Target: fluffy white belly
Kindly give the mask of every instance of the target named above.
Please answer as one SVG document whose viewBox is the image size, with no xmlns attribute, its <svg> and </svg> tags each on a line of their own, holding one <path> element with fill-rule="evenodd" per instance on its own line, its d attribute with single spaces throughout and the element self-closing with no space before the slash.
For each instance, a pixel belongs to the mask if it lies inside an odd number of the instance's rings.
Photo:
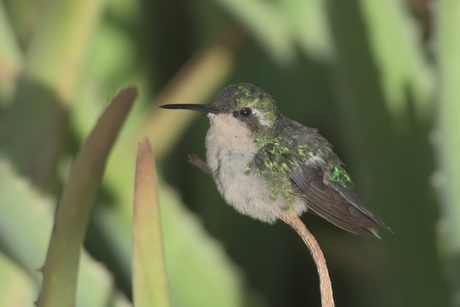
<svg viewBox="0 0 460 307">
<path fill-rule="evenodd" d="M 281 195 L 275 196 L 263 182 L 259 174 L 254 170 L 248 172 L 248 167 L 258 150 L 257 145 L 254 140 L 249 129 L 236 119 L 230 114 L 210 115 L 211 126 L 206 137 L 206 150 L 207 162 L 212 172 L 214 180 L 220 193 L 227 203 L 234 207 L 240 213 L 262 221 L 272 223 L 283 213 L 285 206 L 284 199 Z M 303 203 L 299 203 L 291 209 L 297 208 L 295 214 L 301 214 L 304 207 Z"/>
</svg>

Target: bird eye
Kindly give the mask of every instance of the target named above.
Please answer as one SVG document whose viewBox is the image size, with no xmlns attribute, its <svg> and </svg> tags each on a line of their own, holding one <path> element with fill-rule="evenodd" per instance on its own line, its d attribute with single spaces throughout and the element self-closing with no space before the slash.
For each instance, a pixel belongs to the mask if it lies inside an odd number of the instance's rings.
<svg viewBox="0 0 460 307">
<path fill-rule="evenodd" d="M 249 117 L 253 113 L 251 108 L 247 107 L 243 108 L 240 111 L 240 115 L 242 115 L 244 117 Z"/>
</svg>

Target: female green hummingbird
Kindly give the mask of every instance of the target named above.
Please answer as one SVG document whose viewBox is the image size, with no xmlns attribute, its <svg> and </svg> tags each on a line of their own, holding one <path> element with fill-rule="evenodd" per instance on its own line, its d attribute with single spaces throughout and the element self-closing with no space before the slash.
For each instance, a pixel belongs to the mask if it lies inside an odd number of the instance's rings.
<svg viewBox="0 0 460 307">
<path fill-rule="evenodd" d="M 243 83 L 228 86 L 219 93 L 211 105 L 187 104 L 169 104 L 160 106 L 167 109 L 183 109 L 206 112 L 210 122 L 210 127 L 206 136 L 206 150 L 207 166 L 222 197 L 240 213 L 265 222 L 273 223 L 287 213 L 298 216 L 307 211 L 313 212 L 337 226 L 354 234 L 378 236 L 377 225 L 392 231 L 381 218 L 370 209 L 358 198 L 353 189 L 353 183 L 329 142 L 318 133 L 317 129 L 306 127 L 293 120 L 284 117 L 279 111 L 273 98 L 261 89 L 251 84 Z"/>
</svg>

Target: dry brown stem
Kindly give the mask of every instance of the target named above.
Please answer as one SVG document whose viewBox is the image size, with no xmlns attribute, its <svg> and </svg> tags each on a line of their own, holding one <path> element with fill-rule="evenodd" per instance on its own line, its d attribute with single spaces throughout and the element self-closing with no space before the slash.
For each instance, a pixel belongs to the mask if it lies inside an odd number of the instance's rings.
<svg viewBox="0 0 460 307">
<path fill-rule="evenodd" d="M 333 293 L 330 279 L 327 267 L 326 261 L 319 245 L 313 235 L 309 231 L 299 217 L 293 214 L 285 214 L 279 218 L 287 224 L 297 232 L 307 246 L 312 256 L 317 268 L 319 276 L 322 307 L 333 307 L 335 306 L 333 297 Z"/>
</svg>

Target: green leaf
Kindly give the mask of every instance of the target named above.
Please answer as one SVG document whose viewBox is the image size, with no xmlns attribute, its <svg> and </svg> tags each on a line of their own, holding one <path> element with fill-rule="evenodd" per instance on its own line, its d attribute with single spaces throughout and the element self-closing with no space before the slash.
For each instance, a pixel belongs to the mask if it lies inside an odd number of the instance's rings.
<svg viewBox="0 0 460 307">
<path fill-rule="evenodd" d="M 420 47 L 420 34 L 416 31 L 415 24 L 410 17 L 405 4 L 400 1 L 373 1 L 361 0 L 360 3 L 369 33 L 368 37 L 375 62 L 381 74 L 381 84 L 389 112 L 393 117 L 395 124 L 407 128 L 408 118 L 413 107 L 415 108 L 419 120 L 425 120 L 431 113 L 431 99 L 434 87 L 434 82 L 431 70 Z M 406 101 L 408 94 L 413 97 L 414 107 Z"/>
<path fill-rule="evenodd" d="M 279 12 L 279 8 L 274 3 L 270 2 L 254 0 L 215 0 L 221 4 L 253 33 L 256 39 L 260 41 L 276 60 L 282 63 L 287 63 L 293 60 L 294 56 L 294 51 L 290 35 L 282 16 Z"/>
<path fill-rule="evenodd" d="M 437 56 L 439 83 L 436 138 L 437 162 L 440 173 L 438 175 L 439 180 L 438 184 L 441 201 L 441 250 L 447 268 L 449 268 L 452 293 L 453 306 L 458 306 L 460 302 L 460 212 L 460 158 L 460 140 L 459 136 L 460 126 L 459 116 L 460 112 L 460 106 L 459 102 L 460 90 L 460 2 L 447 0 L 438 2 L 436 17 L 438 21 L 436 25 L 437 37 L 439 43 Z"/>
<path fill-rule="evenodd" d="M 51 209 L 55 201 L 45 196 L 31 186 L 30 182 L 18 176 L 9 163 L 0 157 L 0 216 L 0 245 L 3 251 L 20 266 L 23 270 L 29 274 L 29 279 L 34 282 L 29 289 L 21 292 L 33 291 L 34 296 L 29 300 L 30 304 L 37 299 L 40 279 L 39 270 L 46 256 L 46 249 L 51 231 L 53 215 Z M 83 253 L 81 260 L 81 268 L 79 272 L 77 300 L 78 306 L 84 307 L 89 306 L 106 306 L 108 301 L 113 300 L 117 306 L 127 306 L 121 296 L 113 289 L 114 285 L 110 275 L 104 267 Z M 12 276 L 9 280 L 25 280 L 21 277 Z M 19 304 L 0 304 L 6 306 L 15 306 Z M 111 298 L 114 292 L 118 296 Z M 1 274 L 5 279 L 7 275 Z"/>
<path fill-rule="evenodd" d="M 133 281 L 134 305 L 137 307 L 149 307 L 153 306 L 164 307 L 170 306 L 168 285 L 162 235 L 160 209 L 158 199 L 157 183 L 155 171 L 155 164 L 153 160 L 150 142 L 146 139 L 139 145 L 136 167 L 136 174 L 134 198 L 133 231 Z"/>
<path fill-rule="evenodd" d="M 22 66 L 23 56 L 16 39 L 14 31 L 8 19 L 3 2 L 0 2 L 0 41 L 2 42 L 0 45 L 0 107 L 4 105 L 10 100 L 16 84 L 16 80 Z"/>
<path fill-rule="evenodd" d="M 94 129 L 83 146 L 74 163 L 57 209 L 48 254 L 43 270 L 44 277 L 41 295 L 38 306 L 74 306 L 75 302 L 77 276 L 80 252 L 94 202 L 105 168 L 105 162 L 118 133 L 137 95 L 137 90 L 133 87 L 128 87 L 120 92 L 112 101 L 100 118 Z"/>
</svg>

